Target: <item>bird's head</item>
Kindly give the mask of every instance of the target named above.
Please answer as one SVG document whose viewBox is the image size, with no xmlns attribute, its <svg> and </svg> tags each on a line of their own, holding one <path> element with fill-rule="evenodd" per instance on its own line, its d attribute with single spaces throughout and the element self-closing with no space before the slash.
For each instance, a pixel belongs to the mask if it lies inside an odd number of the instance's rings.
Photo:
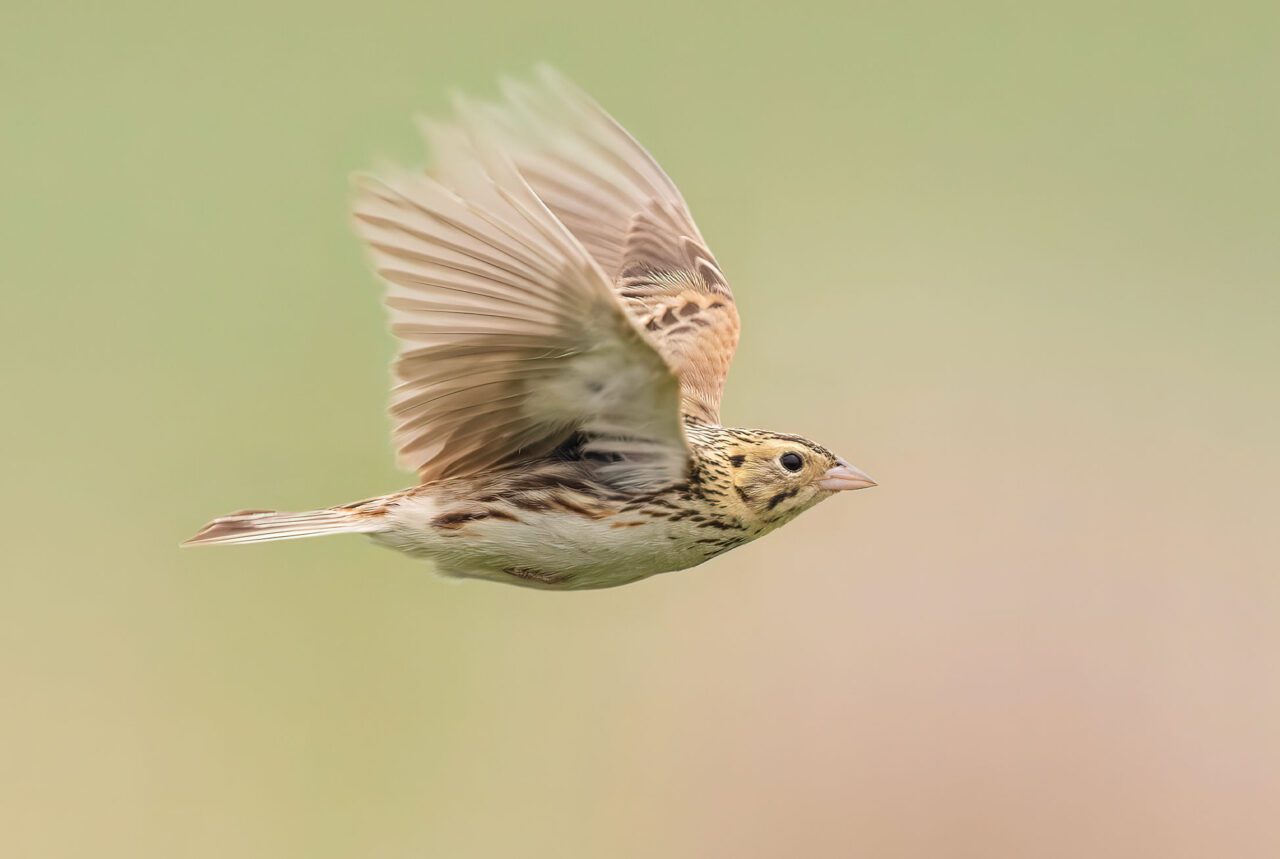
<svg viewBox="0 0 1280 859">
<path fill-rule="evenodd" d="M 742 517 L 770 528 L 782 524 L 836 492 L 865 488 L 877 485 L 870 477 L 821 445 L 798 436 L 761 431 L 731 430 L 715 446 L 717 470 L 732 487 L 725 502 L 738 508 Z"/>
</svg>

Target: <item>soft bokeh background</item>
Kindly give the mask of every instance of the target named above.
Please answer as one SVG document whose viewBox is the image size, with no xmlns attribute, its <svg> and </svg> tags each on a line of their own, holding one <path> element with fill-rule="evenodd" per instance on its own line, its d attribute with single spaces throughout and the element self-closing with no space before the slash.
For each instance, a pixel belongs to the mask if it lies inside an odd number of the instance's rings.
<svg viewBox="0 0 1280 859">
<path fill-rule="evenodd" d="M 17 857 L 1272 857 L 1280 854 L 1280 453 L 1280 110 L 1280 15 L 1274 3 L 783 4 L 763 14 L 732 3 L 474 3 L 10 3 L 0 17 L 0 288 L 3 299 L 3 552 L 0 589 L 0 854 Z M 746 325 L 725 419 L 820 438 L 878 477 L 881 487 L 829 502 L 774 536 L 692 571 L 602 593 L 554 594 L 438 580 L 427 567 L 353 538 L 186 552 L 175 546 L 212 515 L 246 506 L 313 507 L 399 488 L 382 415 L 389 348 L 374 283 L 346 223 L 347 175 L 381 157 L 419 159 L 411 115 L 444 107 L 451 86 L 487 95 L 498 73 L 522 73 L 545 59 L 580 81 L 645 141 L 679 182 L 736 288 Z"/>
</svg>

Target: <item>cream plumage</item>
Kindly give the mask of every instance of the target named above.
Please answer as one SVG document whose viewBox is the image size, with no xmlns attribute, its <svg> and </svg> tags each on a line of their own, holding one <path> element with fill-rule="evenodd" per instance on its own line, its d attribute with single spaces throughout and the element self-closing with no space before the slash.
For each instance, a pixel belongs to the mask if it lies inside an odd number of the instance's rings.
<svg viewBox="0 0 1280 859">
<path fill-rule="evenodd" d="M 686 567 L 768 531 L 835 491 L 873 485 L 867 477 L 813 442 L 794 436 L 719 427 L 720 395 L 738 339 L 738 318 L 731 291 L 674 184 L 635 140 L 589 98 L 552 71 L 543 71 L 537 85 L 507 84 L 498 107 L 459 102 L 454 122 L 422 124 L 435 161 L 428 172 L 397 170 L 358 180 L 354 221 L 385 284 L 392 331 L 399 340 L 391 408 L 400 463 L 418 472 L 422 485 L 367 502 L 303 514 L 249 511 L 212 521 L 190 543 L 252 542 L 346 531 L 363 532 L 404 551 L 433 558 L 445 572 L 544 587 L 601 587 Z"/>
</svg>

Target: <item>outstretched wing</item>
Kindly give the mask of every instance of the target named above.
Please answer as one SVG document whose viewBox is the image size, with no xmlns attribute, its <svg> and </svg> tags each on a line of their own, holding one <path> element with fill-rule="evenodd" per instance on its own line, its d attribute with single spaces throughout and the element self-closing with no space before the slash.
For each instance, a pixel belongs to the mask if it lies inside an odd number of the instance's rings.
<svg viewBox="0 0 1280 859">
<path fill-rule="evenodd" d="M 644 329 L 680 379 L 684 414 L 699 422 L 718 423 L 723 387 L 738 340 L 739 321 L 731 290 L 695 224 L 678 189 L 643 147 L 592 99 L 554 71 L 543 68 L 536 84 L 504 83 L 505 104 L 491 109 L 505 148 L 532 189 L 597 262 L 640 327 Z M 455 178 L 451 163 L 438 163 L 436 172 L 447 185 Z M 427 127 L 429 138 L 448 134 L 448 128 Z"/>
<path fill-rule="evenodd" d="M 585 439 L 584 453 L 602 478 L 621 486 L 658 485 L 680 479 L 687 470 L 688 451 L 680 420 L 678 382 L 666 362 L 618 302 L 598 264 L 547 209 L 501 152 L 490 147 L 479 117 L 472 114 L 448 133 L 441 155 L 450 162 L 450 186 L 420 173 L 401 171 L 358 180 L 354 211 L 358 232 L 368 244 L 378 273 L 386 283 L 392 330 L 400 342 L 391 409 L 396 422 L 394 435 L 402 464 L 418 471 L 424 482 L 474 473 L 548 454 L 572 437 Z"/>
</svg>

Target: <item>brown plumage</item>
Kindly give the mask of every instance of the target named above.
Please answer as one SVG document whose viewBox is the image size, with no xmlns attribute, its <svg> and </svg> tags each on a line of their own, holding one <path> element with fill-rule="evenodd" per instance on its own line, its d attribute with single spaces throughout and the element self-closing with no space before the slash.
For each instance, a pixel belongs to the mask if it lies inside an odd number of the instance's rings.
<svg viewBox="0 0 1280 859">
<path fill-rule="evenodd" d="M 420 475 L 421 485 L 370 501 L 302 514 L 243 512 L 210 522 L 190 543 L 252 542 L 342 532 L 362 532 L 400 550 L 433 559 L 443 572 L 545 588 L 603 587 L 693 565 L 777 527 L 835 491 L 873 485 L 870 479 L 820 446 L 796 436 L 719 427 L 720 394 L 738 341 L 739 321 L 731 290 L 674 184 L 641 146 L 594 102 L 555 73 L 545 69 L 536 85 L 506 84 L 501 106 L 458 103 L 455 121 L 422 126 L 435 160 L 429 172 L 395 171 L 357 181 L 354 221 L 385 284 L 393 332 L 399 340 L 391 407 L 400 462 Z"/>
</svg>

